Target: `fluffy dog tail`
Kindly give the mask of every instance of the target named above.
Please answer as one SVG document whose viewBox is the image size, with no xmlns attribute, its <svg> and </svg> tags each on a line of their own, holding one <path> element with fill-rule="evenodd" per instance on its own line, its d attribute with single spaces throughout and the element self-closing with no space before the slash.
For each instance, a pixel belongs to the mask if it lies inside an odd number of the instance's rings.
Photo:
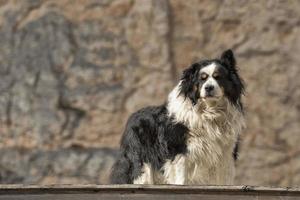
<svg viewBox="0 0 300 200">
<path fill-rule="evenodd" d="M 110 177 L 110 180 L 111 184 L 127 184 L 131 183 L 130 172 L 130 162 L 128 158 L 122 153 L 119 157 L 118 159 L 113 166 L 112 169 Z"/>
</svg>

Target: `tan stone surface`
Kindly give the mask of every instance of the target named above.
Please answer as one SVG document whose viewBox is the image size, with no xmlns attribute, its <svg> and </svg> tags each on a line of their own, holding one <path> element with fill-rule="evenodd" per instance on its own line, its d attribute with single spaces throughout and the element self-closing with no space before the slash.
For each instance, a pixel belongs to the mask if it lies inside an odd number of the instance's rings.
<svg viewBox="0 0 300 200">
<path fill-rule="evenodd" d="M 247 87 L 245 102 L 247 122 L 247 127 L 243 136 L 240 158 L 237 167 L 237 183 L 242 184 L 290 186 L 300 185 L 300 79 L 300 1 L 263 0 L 259 1 L 229 0 L 192 0 L 188 1 L 174 0 L 29 0 L 0 1 L 0 152 L 0 181 L 4 183 L 60 183 L 79 182 L 102 183 L 107 181 L 107 172 L 115 156 L 114 150 L 104 158 L 105 147 L 116 148 L 126 120 L 130 113 L 146 105 L 156 105 L 164 102 L 168 93 L 178 79 L 182 70 L 192 62 L 202 58 L 211 58 L 220 54 L 224 49 L 232 48 L 236 55 L 241 75 L 245 80 Z M 94 164 L 80 163 L 77 158 L 66 162 L 66 157 L 73 153 L 78 156 L 82 155 L 73 149 L 81 150 L 89 161 L 96 160 Z M 66 171 L 64 164 L 75 167 L 71 174 Z M 108 162 L 107 166 L 98 167 L 100 162 Z M 55 168 L 55 162 L 62 167 Z M 38 167 L 43 162 L 49 164 Z M 50 158 L 53 162 L 42 159 Z M 38 173 L 40 178 L 34 178 Z"/>
</svg>

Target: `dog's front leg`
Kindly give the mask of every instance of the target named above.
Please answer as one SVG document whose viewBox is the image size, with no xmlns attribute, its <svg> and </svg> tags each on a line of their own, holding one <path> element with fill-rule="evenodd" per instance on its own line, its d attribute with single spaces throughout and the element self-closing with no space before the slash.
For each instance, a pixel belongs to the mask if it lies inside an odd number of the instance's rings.
<svg viewBox="0 0 300 200">
<path fill-rule="evenodd" d="M 144 163 L 143 166 L 141 175 L 132 182 L 135 184 L 154 184 L 153 174 L 153 170 L 151 164 Z"/>
<path fill-rule="evenodd" d="M 231 152 L 228 152 L 223 158 L 216 168 L 216 184 L 221 185 L 233 185 L 234 181 L 235 171 L 235 165 Z"/>
<path fill-rule="evenodd" d="M 173 161 L 166 164 L 165 167 L 165 175 L 167 184 L 173 184 L 182 185 L 186 184 L 187 173 L 186 172 L 186 157 L 183 155 L 177 155 Z"/>
<path fill-rule="evenodd" d="M 175 183 L 173 184 L 177 184 L 182 185 L 186 184 L 187 175 L 186 170 L 186 157 L 184 155 L 180 156 L 180 157 L 175 165 L 175 171 L 176 169 L 175 178 Z"/>
</svg>

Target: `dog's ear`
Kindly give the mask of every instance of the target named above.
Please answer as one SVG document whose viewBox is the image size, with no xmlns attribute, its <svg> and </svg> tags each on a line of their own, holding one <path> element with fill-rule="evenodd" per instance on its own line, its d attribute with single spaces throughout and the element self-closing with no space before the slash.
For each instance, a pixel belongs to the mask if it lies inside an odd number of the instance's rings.
<svg viewBox="0 0 300 200">
<path fill-rule="evenodd" d="M 236 61 L 233 53 L 231 49 L 227 49 L 229 50 L 224 51 L 221 56 L 221 61 L 229 71 L 230 75 L 230 78 L 233 84 L 234 89 L 230 90 L 228 95 L 230 100 L 235 104 L 237 104 L 241 107 L 242 107 L 240 102 L 241 98 L 241 96 L 244 92 L 244 83 L 242 79 L 240 78 L 236 65 Z"/>
<path fill-rule="evenodd" d="M 181 78 L 180 94 L 183 94 L 184 96 L 189 98 L 192 102 L 195 105 L 200 97 L 199 94 L 197 69 L 198 65 L 199 64 L 195 63 L 188 68 L 183 71 L 183 74 Z"/>
<path fill-rule="evenodd" d="M 225 64 L 226 66 L 231 68 L 235 68 L 236 64 L 236 61 L 232 50 L 231 49 L 227 49 L 229 50 L 224 51 L 221 56 L 221 62 Z"/>
</svg>

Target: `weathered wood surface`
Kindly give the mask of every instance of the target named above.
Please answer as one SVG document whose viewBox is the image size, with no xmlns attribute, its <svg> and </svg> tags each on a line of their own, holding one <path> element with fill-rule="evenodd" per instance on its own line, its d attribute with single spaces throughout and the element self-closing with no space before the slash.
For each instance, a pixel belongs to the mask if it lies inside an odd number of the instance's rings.
<svg viewBox="0 0 300 200">
<path fill-rule="evenodd" d="M 241 186 L 188 186 L 162 185 L 158 186 L 146 185 L 52 185 L 48 186 L 22 185 L 0 185 L 0 200 L 53 200 L 51 199 L 60 200 L 93 200 L 106 199 L 110 200 L 123 199 L 145 199 L 164 200 L 169 199 L 180 200 L 184 199 L 195 200 L 216 200 L 220 199 L 225 200 L 236 200 L 240 199 L 251 200 L 258 200 L 262 199 L 267 200 L 271 199 L 286 200 L 293 200 L 300 199 L 300 188 L 281 188 L 263 187 Z"/>
</svg>

